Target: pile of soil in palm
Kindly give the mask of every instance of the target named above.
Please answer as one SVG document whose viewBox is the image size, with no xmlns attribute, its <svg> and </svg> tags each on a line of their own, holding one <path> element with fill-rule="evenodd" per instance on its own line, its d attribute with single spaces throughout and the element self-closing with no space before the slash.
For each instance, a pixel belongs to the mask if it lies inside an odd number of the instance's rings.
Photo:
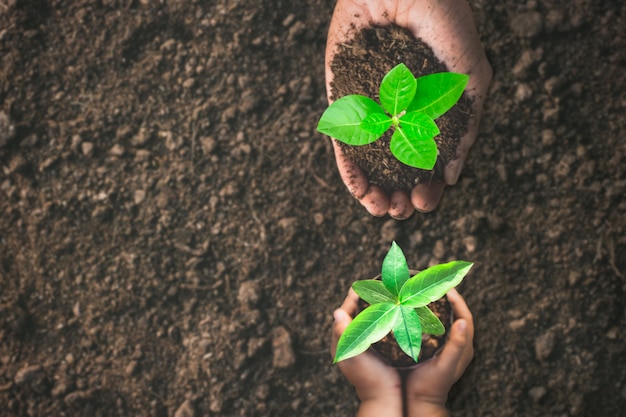
<svg viewBox="0 0 626 417">
<path fill-rule="evenodd" d="M 420 39 L 416 39 L 408 30 L 394 25 L 383 27 L 366 28 L 359 31 L 350 42 L 339 45 L 338 50 L 331 63 L 333 78 L 331 85 L 331 99 L 335 100 L 348 94 L 359 94 L 372 98 L 379 103 L 379 87 L 382 79 L 386 73 L 399 63 L 404 63 L 416 77 L 434 73 L 448 71 L 446 65 L 438 60 L 429 46 Z M 370 144 L 361 146 L 352 146 L 339 143 L 346 156 L 362 168 L 367 175 L 370 183 L 376 184 L 390 191 L 411 189 L 420 182 L 443 181 L 443 169 L 447 162 L 456 158 L 456 151 L 461 137 L 465 134 L 471 114 L 471 101 L 464 93 L 455 106 L 436 120 L 441 133 L 435 139 L 440 152 L 435 167 L 431 171 L 414 168 L 401 163 L 390 152 L 389 145 L 393 131 L 392 128 L 378 140 Z"/>
</svg>

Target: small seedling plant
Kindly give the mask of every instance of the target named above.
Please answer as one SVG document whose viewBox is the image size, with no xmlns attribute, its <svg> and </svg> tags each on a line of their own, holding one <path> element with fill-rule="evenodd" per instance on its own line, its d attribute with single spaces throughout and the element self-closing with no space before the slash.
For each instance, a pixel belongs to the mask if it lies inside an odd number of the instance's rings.
<svg viewBox="0 0 626 417">
<path fill-rule="evenodd" d="M 344 96 L 332 103 L 321 116 L 317 127 L 318 131 L 349 145 L 359 146 L 368 144 L 378 140 L 390 127 L 394 129 L 390 143 L 390 151 L 400 162 L 413 167 L 432 171 L 437 159 L 438 149 L 434 139 L 440 132 L 435 120 L 448 111 L 460 98 L 469 80 L 469 75 L 449 72 L 436 73 L 416 78 L 402 62 L 389 71 L 382 80 L 379 90 L 380 104 L 368 97 L 356 94 Z"/>
<path fill-rule="evenodd" d="M 404 253 L 394 241 L 383 261 L 381 275 L 381 280 L 364 280 L 353 282 L 352 287 L 357 294 L 370 305 L 358 314 L 341 335 L 336 348 L 334 363 L 356 356 L 364 352 L 373 344 L 392 332 L 401 349 L 417 363 L 420 351 L 423 334 L 440 335 L 445 334 L 445 327 L 427 305 L 441 298 L 452 288 L 459 284 L 472 267 L 473 263 L 464 261 L 455 261 L 430 267 L 411 277 Z"/>
</svg>

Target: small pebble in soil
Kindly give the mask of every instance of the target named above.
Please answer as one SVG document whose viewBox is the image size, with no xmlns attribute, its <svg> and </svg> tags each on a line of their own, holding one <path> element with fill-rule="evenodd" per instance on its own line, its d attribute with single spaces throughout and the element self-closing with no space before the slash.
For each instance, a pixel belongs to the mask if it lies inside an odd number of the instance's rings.
<svg viewBox="0 0 626 417">
<path fill-rule="evenodd" d="M 258 302 L 260 298 L 260 287 L 258 283 L 254 281 L 246 281 L 241 284 L 239 288 L 237 298 L 240 303 L 244 305 L 251 306 L 255 306 Z"/>
<path fill-rule="evenodd" d="M 190 399 L 186 399 L 175 412 L 174 417 L 193 417 L 196 415 L 196 411 L 191 400 Z"/>
<path fill-rule="evenodd" d="M 381 228 L 381 236 L 382 240 L 386 243 L 391 242 L 397 239 L 399 232 L 399 228 L 398 221 L 391 219 L 385 222 Z"/>
<path fill-rule="evenodd" d="M 93 155 L 94 145 L 90 142 L 83 142 L 81 145 L 81 150 L 84 156 L 89 157 L 90 157 Z"/>
<path fill-rule="evenodd" d="M 253 337 L 248 340 L 247 349 L 247 357 L 253 357 L 256 353 L 260 351 L 267 342 L 267 339 L 263 337 Z"/>
<path fill-rule="evenodd" d="M 538 387 L 534 387 L 529 390 L 529 395 L 533 400 L 535 402 L 539 402 L 544 397 L 547 392 L 546 388 L 542 386 L 536 386 Z"/>
<path fill-rule="evenodd" d="M 112 148 L 109 149 L 109 154 L 116 157 L 120 157 L 124 155 L 125 151 L 124 147 L 119 144 L 115 144 Z"/>
<path fill-rule="evenodd" d="M 516 15 L 511 19 L 510 26 L 513 33 L 522 38 L 533 38 L 541 32 L 544 24 L 542 15 L 538 12 L 531 11 L 522 13 Z"/>
<path fill-rule="evenodd" d="M 272 334 L 273 364 L 274 368 L 285 369 L 295 365 L 295 354 L 292 347 L 291 337 L 287 329 L 282 326 L 279 326 L 273 330 Z"/>
<path fill-rule="evenodd" d="M 549 331 L 538 337 L 535 341 L 535 352 L 537 360 L 543 361 L 549 358 L 552 353 L 555 346 L 556 340 L 555 336 L 553 331 Z"/>
<path fill-rule="evenodd" d="M 444 258 L 445 254 L 445 245 L 442 239 L 438 240 L 437 240 L 433 249 L 432 255 L 436 260 L 440 260 Z"/>
<path fill-rule="evenodd" d="M 146 194 L 145 190 L 143 190 L 139 189 L 141 190 L 136 190 L 133 197 L 134 201 L 135 204 L 139 204 L 143 202 L 145 199 Z"/>
<path fill-rule="evenodd" d="M 473 236 L 468 236 L 463 239 L 463 243 L 465 246 L 467 252 L 469 253 L 473 253 L 476 249 L 477 245 L 477 241 L 475 237 Z"/>
</svg>

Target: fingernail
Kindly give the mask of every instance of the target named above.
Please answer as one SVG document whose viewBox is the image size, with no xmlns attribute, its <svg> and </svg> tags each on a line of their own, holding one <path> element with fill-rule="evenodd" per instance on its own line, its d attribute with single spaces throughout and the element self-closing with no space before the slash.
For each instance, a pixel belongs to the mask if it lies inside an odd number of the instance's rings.
<svg viewBox="0 0 626 417">
<path fill-rule="evenodd" d="M 467 322 L 464 320 L 459 320 L 459 324 L 458 326 L 459 330 L 464 334 L 467 328 Z"/>
<path fill-rule="evenodd" d="M 333 316 L 335 321 L 341 321 L 343 318 L 343 313 L 341 309 L 338 309 L 333 312 Z"/>
</svg>

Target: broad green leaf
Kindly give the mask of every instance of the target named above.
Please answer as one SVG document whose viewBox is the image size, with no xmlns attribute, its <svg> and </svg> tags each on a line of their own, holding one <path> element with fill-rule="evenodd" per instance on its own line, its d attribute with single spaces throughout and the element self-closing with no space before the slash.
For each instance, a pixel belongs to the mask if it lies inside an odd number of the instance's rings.
<svg viewBox="0 0 626 417">
<path fill-rule="evenodd" d="M 376 113 L 380 113 L 384 114 L 384 110 L 373 100 L 364 96 L 358 95 L 349 95 L 341 98 L 332 103 L 321 116 L 317 128 L 318 131 L 350 145 L 366 145 L 378 139 L 380 135 L 376 135 L 361 128 L 361 123 L 369 114 Z"/>
<path fill-rule="evenodd" d="M 422 333 L 434 335 L 441 335 L 445 333 L 445 327 L 437 316 L 426 306 L 422 306 L 414 309 L 419 317 L 422 328 Z"/>
<path fill-rule="evenodd" d="M 393 295 L 397 297 L 403 285 L 410 277 L 409 270 L 404 253 L 394 240 L 390 249 L 383 260 L 381 275 L 383 284 Z"/>
<path fill-rule="evenodd" d="M 394 303 L 379 303 L 368 307 L 355 317 L 353 321 L 349 324 L 339 339 L 336 349 L 334 363 L 359 355 L 368 349 L 372 343 L 377 342 L 390 332 L 396 320 L 400 310 L 400 306 Z"/>
<path fill-rule="evenodd" d="M 417 78 L 416 82 L 417 88 L 417 92 L 413 100 L 407 110 L 408 112 L 417 111 L 423 112 L 433 119 L 435 119 L 447 112 L 460 98 L 469 80 L 469 76 L 464 74 L 445 72 L 427 75 Z"/>
<path fill-rule="evenodd" d="M 390 117 L 384 113 L 371 113 L 362 121 L 360 127 L 363 129 L 380 137 L 384 132 L 388 130 L 391 125 L 392 121 Z"/>
<path fill-rule="evenodd" d="M 442 297 L 452 288 L 458 285 L 471 268 L 474 263 L 463 261 L 455 261 L 443 264 L 436 265 L 420 272 L 416 275 L 408 280 L 402 288 L 399 296 L 401 305 L 415 308 L 424 306 Z"/>
<path fill-rule="evenodd" d="M 380 100 L 383 107 L 392 115 L 397 115 L 408 107 L 415 97 L 417 84 L 415 78 L 408 68 L 403 64 L 398 64 L 385 75 L 381 83 L 379 91 Z"/>
<path fill-rule="evenodd" d="M 440 131 L 437 125 L 429 116 L 421 112 L 408 112 L 400 118 L 400 125 L 409 137 L 419 139 L 427 140 L 439 135 Z"/>
<path fill-rule="evenodd" d="M 436 143 L 432 138 L 427 140 L 421 140 L 410 137 L 402 126 L 396 127 L 391 139 L 390 150 L 395 157 L 401 162 L 412 167 L 428 170 L 432 170 L 436 162 L 438 152 Z"/>
<path fill-rule="evenodd" d="M 417 363 L 419 355 L 421 349 L 422 335 L 423 331 L 419 316 L 414 308 L 401 307 L 400 312 L 393 327 L 393 335 L 401 349 Z"/>
<path fill-rule="evenodd" d="M 365 301 L 371 305 L 384 302 L 388 302 L 397 303 L 397 294 L 395 295 L 391 294 L 381 280 L 361 280 L 359 281 L 355 281 L 352 285 L 353 290 Z"/>
</svg>

